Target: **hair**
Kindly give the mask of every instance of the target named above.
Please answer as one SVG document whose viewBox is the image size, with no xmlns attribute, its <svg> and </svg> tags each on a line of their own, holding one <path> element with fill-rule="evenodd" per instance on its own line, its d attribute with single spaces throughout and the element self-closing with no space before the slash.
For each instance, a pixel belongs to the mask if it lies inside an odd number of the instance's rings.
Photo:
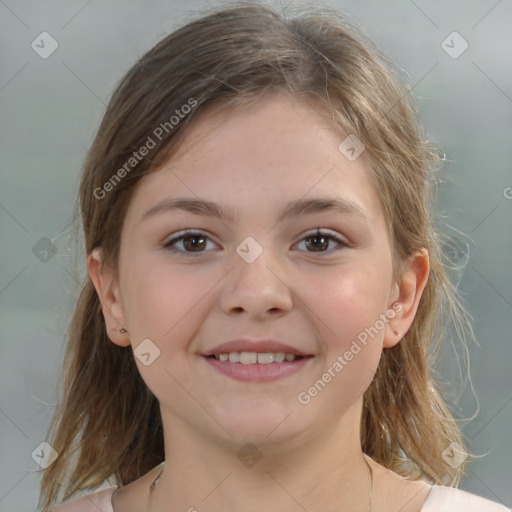
<svg viewBox="0 0 512 512">
<path fill-rule="evenodd" d="M 442 236 L 432 213 L 440 158 L 421 125 L 412 92 L 396 66 L 365 33 L 334 8 L 303 6 L 293 15 L 278 12 L 272 7 L 239 1 L 227 7 L 215 9 L 177 28 L 139 59 L 115 88 L 83 167 L 76 213 L 81 215 L 86 254 L 101 247 L 106 265 L 116 273 L 123 220 L 137 183 L 173 155 L 193 123 L 208 107 L 229 111 L 255 102 L 264 94 L 284 91 L 323 115 L 324 120 L 343 137 L 353 133 L 364 145 L 369 175 L 379 193 L 392 242 L 394 275 L 399 276 L 410 257 L 421 248 L 429 250 L 430 274 L 412 326 L 398 345 L 384 350 L 375 376 L 364 395 L 361 422 L 361 443 L 363 451 L 382 465 L 408 479 L 424 478 L 436 484 L 457 486 L 464 472 L 465 462 L 454 469 L 441 454 L 454 441 L 467 453 L 457 421 L 451 413 L 435 375 L 435 363 L 442 342 L 452 331 L 466 349 L 466 333 L 472 333 L 469 317 L 449 276 L 449 264 L 442 250 Z M 158 400 L 147 387 L 137 369 L 131 347 L 120 347 L 109 340 L 99 298 L 90 279 L 86 275 L 70 323 L 63 366 L 62 399 L 56 408 L 46 436 L 59 456 L 42 474 L 39 504 L 45 510 L 58 500 L 59 491 L 64 491 L 64 501 L 80 490 L 93 490 L 115 477 L 117 485 L 126 485 L 147 473 L 164 459 L 163 431 Z M 161 136 L 149 155 L 134 162 L 134 155 L 161 127 Z M 176 123 L 168 122 L 177 111 L 187 113 Z"/>
</svg>

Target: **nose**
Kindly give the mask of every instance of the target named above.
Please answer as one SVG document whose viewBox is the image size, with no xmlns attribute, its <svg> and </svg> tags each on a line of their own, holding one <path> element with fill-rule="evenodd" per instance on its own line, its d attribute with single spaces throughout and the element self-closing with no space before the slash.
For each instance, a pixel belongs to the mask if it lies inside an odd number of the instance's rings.
<svg viewBox="0 0 512 512">
<path fill-rule="evenodd" d="M 292 297 L 292 292 L 287 283 L 286 275 L 275 258 L 270 257 L 270 250 L 264 250 L 253 262 L 248 262 L 235 253 L 234 258 L 234 268 L 228 275 L 220 297 L 222 309 L 227 315 L 244 314 L 251 318 L 261 320 L 268 318 L 279 317 L 291 310 L 293 304 Z"/>
</svg>

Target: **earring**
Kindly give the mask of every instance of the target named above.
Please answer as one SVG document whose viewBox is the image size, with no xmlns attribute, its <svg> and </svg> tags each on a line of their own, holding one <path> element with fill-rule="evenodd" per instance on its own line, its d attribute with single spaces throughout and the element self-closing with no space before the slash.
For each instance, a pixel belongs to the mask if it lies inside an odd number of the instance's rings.
<svg viewBox="0 0 512 512">
<path fill-rule="evenodd" d="M 127 330 L 125 328 L 121 328 L 119 332 L 125 334 L 123 333 L 127 333 Z"/>
</svg>

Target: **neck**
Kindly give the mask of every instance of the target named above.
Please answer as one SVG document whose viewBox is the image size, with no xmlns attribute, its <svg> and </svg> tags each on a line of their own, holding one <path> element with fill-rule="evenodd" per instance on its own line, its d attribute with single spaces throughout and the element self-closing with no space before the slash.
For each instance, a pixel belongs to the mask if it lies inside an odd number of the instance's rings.
<svg viewBox="0 0 512 512">
<path fill-rule="evenodd" d="M 163 410 L 164 433 L 174 433 L 165 437 L 166 457 L 160 477 L 150 494 L 150 505 L 148 512 L 200 510 L 206 507 L 211 512 L 230 510 L 245 512 L 256 510 L 275 512 L 286 510 L 316 512 L 348 510 L 356 512 L 368 512 L 370 503 L 371 483 L 369 469 L 361 450 L 358 427 L 360 404 L 356 404 L 353 421 L 349 425 L 346 416 L 336 424 L 322 430 L 321 435 L 307 439 L 303 436 L 292 441 L 273 445 L 269 442 L 254 443 L 257 447 L 253 448 L 242 442 L 237 443 L 227 442 L 212 443 L 211 437 L 199 435 L 189 427 L 181 429 L 175 420 L 166 430 L 165 414 Z"/>
</svg>

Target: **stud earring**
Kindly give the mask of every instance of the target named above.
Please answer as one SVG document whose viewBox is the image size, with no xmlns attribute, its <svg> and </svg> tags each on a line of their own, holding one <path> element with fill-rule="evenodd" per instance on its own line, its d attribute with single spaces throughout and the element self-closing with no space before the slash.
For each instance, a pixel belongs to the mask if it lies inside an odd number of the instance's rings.
<svg viewBox="0 0 512 512">
<path fill-rule="evenodd" d="M 127 330 L 125 328 L 121 328 L 119 332 L 125 334 L 123 333 L 127 333 Z"/>
</svg>

